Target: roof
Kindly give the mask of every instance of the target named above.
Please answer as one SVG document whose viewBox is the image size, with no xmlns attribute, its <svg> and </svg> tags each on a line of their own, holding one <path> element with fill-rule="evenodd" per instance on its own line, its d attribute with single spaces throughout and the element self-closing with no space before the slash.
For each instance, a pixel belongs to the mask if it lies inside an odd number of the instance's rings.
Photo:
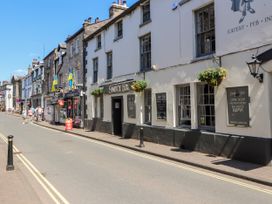
<svg viewBox="0 0 272 204">
<path fill-rule="evenodd" d="M 54 50 L 53 48 L 51 52 L 50 50 L 50 53 L 46 55 L 43 59 L 44 60 L 50 56 L 52 54 L 53 54 L 56 48 L 54 48 Z"/>
<path fill-rule="evenodd" d="M 140 6 L 142 2 L 148 1 L 146 0 L 139 0 L 135 3 L 134 4 L 119 15 L 115 17 L 114 18 L 109 20 L 108 23 L 107 23 L 103 26 L 98 29 L 94 32 L 84 39 L 84 41 L 88 41 L 95 37 L 97 34 L 111 26 L 111 25 L 115 23 L 120 19 L 128 15 Z"/>
</svg>

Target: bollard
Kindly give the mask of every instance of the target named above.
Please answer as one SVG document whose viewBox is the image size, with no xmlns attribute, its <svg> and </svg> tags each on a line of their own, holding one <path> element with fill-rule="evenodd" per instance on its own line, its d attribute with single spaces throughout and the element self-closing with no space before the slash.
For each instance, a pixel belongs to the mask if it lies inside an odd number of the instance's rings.
<svg viewBox="0 0 272 204">
<path fill-rule="evenodd" d="M 7 165 L 6 169 L 7 171 L 11 171 L 14 170 L 13 159 L 13 136 L 11 135 L 9 136 L 8 137 L 8 152 Z"/>
<path fill-rule="evenodd" d="M 141 127 L 140 130 L 140 142 L 139 147 L 144 147 L 144 138 L 143 127 Z"/>
</svg>

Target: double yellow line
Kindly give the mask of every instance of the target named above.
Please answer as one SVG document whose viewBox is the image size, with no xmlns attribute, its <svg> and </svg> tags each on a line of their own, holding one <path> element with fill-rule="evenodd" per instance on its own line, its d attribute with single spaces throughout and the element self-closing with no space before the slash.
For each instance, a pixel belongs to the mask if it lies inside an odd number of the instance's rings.
<svg viewBox="0 0 272 204">
<path fill-rule="evenodd" d="M 69 203 L 58 191 L 50 182 L 46 179 L 45 178 L 30 161 L 22 154 L 20 152 L 13 144 L 13 150 L 14 152 L 18 158 L 25 166 L 34 177 L 37 181 L 43 188 L 48 194 L 56 204 L 69 204 Z M 0 133 L 0 137 L 4 142 L 8 144 L 8 141 L 6 137 Z"/>
</svg>

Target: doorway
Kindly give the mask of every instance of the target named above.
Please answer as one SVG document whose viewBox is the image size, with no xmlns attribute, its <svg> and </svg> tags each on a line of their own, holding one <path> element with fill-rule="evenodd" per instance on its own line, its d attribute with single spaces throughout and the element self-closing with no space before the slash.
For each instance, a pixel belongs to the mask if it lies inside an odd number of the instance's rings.
<svg viewBox="0 0 272 204">
<path fill-rule="evenodd" d="M 112 116 L 113 130 L 113 134 L 116 135 L 122 136 L 122 132 L 123 116 L 123 97 L 116 97 L 112 98 Z"/>
</svg>

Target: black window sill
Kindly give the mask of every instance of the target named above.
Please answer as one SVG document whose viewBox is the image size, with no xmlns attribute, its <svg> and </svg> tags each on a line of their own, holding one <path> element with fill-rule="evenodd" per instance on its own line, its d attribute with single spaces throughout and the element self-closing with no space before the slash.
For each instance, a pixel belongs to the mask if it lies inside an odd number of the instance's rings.
<svg viewBox="0 0 272 204">
<path fill-rule="evenodd" d="M 150 19 L 146 21 L 141 23 L 139 26 L 140 28 L 152 22 L 152 20 Z"/>
<path fill-rule="evenodd" d="M 116 37 L 113 41 L 114 42 L 118 41 L 124 37 L 122 36 L 118 36 L 120 37 Z"/>
</svg>

